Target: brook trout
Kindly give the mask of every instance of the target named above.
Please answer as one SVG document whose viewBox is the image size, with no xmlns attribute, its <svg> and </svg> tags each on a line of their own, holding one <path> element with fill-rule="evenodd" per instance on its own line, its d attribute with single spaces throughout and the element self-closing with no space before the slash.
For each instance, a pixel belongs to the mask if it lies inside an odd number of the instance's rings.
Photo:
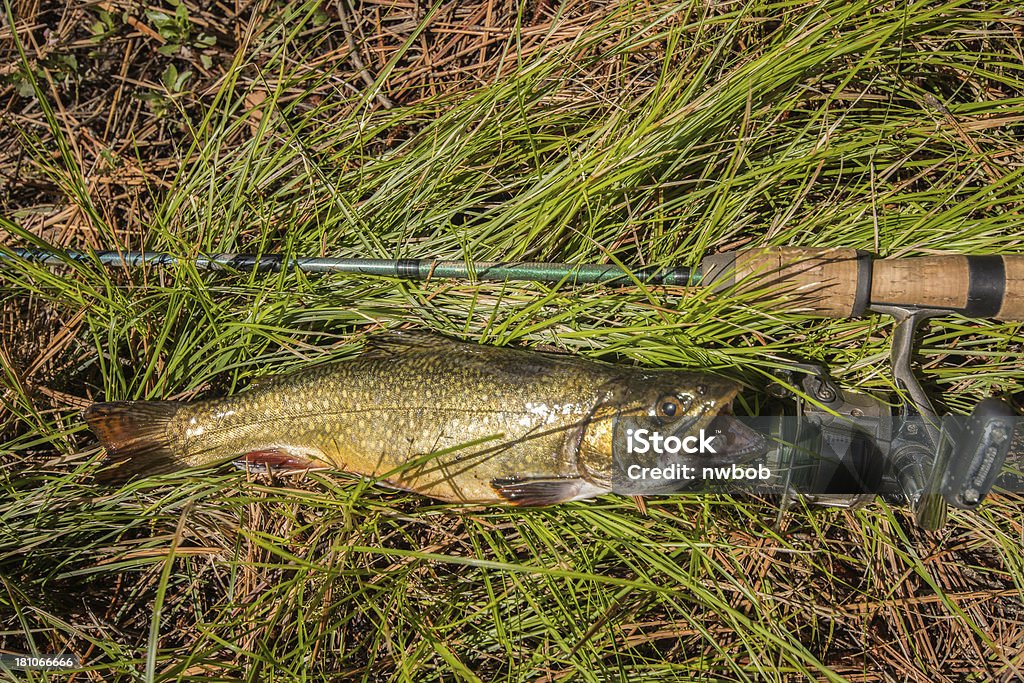
<svg viewBox="0 0 1024 683">
<path fill-rule="evenodd" d="M 283 469 L 335 468 L 374 478 L 392 486 L 450 502 L 540 505 L 593 497 L 612 490 L 613 456 L 621 444 L 615 429 L 620 419 L 681 438 L 711 429 L 717 416 L 728 414 L 739 385 L 707 373 L 626 367 L 569 356 L 459 342 L 430 333 L 401 331 L 372 337 L 359 357 L 271 378 L 230 397 L 191 402 L 151 401 L 97 403 L 85 410 L 85 419 L 105 447 L 116 478 L 153 474 L 236 459 Z M 731 420 L 730 432 L 719 436 L 715 455 L 691 455 L 693 465 L 709 466 L 735 463 L 761 451 L 762 437 Z"/>
</svg>

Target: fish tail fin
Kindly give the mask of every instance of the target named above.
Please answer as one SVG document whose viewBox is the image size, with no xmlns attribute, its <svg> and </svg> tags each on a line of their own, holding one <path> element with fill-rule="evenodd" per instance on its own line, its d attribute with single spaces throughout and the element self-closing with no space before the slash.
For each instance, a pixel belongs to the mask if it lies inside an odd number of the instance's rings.
<svg viewBox="0 0 1024 683">
<path fill-rule="evenodd" d="M 172 401 L 123 401 L 117 402 L 95 403 L 84 411 L 83 416 L 90 428 L 98 438 L 107 451 L 107 462 L 115 466 L 98 473 L 97 478 L 104 481 L 121 481 L 140 476 L 145 476 L 175 471 L 183 466 L 168 437 L 168 424 L 183 404 Z"/>
</svg>

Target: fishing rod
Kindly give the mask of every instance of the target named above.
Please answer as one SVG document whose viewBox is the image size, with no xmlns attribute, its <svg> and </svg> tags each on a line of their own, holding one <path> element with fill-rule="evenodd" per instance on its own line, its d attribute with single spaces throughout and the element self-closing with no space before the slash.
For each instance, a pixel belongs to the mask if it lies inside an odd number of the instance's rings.
<svg viewBox="0 0 1024 683">
<path fill-rule="evenodd" d="M 857 317 L 872 312 L 895 318 L 890 363 L 900 394 L 895 406 L 875 396 L 838 387 L 822 366 L 793 364 L 777 387 L 800 386 L 813 403 L 786 388 L 779 391 L 794 407 L 798 425 L 795 432 L 779 421 L 769 428 L 778 443 L 802 444 L 804 451 L 830 452 L 830 466 L 807 466 L 807 459 L 790 447 L 775 448 L 767 455 L 776 471 L 784 474 L 768 488 L 791 500 L 794 493 L 822 504 L 855 506 L 880 493 L 889 502 L 913 507 L 918 524 L 932 530 L 944 525 L 947 505 L 975 510 L 994 487 L 1024 491 L 1018 472 L 1024 461 L 1024 446 L 1015 435 L 1019 417 L 1004 400 L 984 399 L 963 422 L 952 426 L 941 418 L 915 376 L 911 362 L 916 330 L 930 318 L 956 313 L 968 317 L 1024 321 L 1024 255 L 938 255 L 885 260 L 867 252 L 844 248 L 767 247 L 705 256 L 697 268 L 669 267 L 624 268 L 618 265 L 517 262 L 476 262 L 426 259 L 292 258 L 270 255 L 219 254 L 182 257 L 156 252 L 120 251 L 65 251 L 31 248 L 0 250 L 0 260 L 21 259 L 57 266 L 86 263 L 125 268 L 188 264 L 202 270 L 233 272 L 282 272 L 337 273 L 416 280 L 456 278 L 474 281 L 528 281 L 574 285 L 587 284 L 697 286 L 743 293 L 762 292 L 804 313 L 825 318 Z M 830 494 L 818 475 L 839 469 L 862 479 L 866 469 L 877 473 L 862 492 Z M 797 481 L 792 474 L 804 471 L 805 481 Z"/>
<path fill-rule="evenodd" d="M 560 283 L 568 285 L 641 283 L 648 285 L 728 287 L 740 281 L 798 296 L 794 303 L 819 316 L 836 318 L 855 317 L 880 307 L 909 307 L 934 309 L 969 317 L 1024 320 L 1024 255 L 945 255 L 882 260 L 865 251 L 841 248 L 768 247 L 742 250 L 707 256 L 696 269 L 675 266 L 626 268 L 613 264 L 580 264 L 525 262 L 472 262 L 459 260 L 304 257 L 287 258 L 279 255 L 221 254 L 184 257 L 158 252 L 122 251 L 64 251 L 34 248 L 14 248 L 9 255 L 0 249 L 0 260 L 18 258 L 55 266 L 90 262 L 106 267 L 134 268 L 188 264 L 202 270 L 236 272 L 279 272 L 293 270 L 310 273 L 336 273 L 415 280 L 450 279 Z"/>
</svg>

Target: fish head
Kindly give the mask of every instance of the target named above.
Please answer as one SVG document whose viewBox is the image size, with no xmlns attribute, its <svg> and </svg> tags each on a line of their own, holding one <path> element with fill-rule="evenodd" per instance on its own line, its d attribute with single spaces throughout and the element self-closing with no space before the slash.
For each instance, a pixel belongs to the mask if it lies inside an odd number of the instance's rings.
<svg viewBox="0 0 1024 683">
<path fill-rule="evenodd" d="M 706 373 L 670 370 L 646 372 L 617 379 L 594 411 L 583 436 L 579 460 L 585 476 L 609 486 L 614 468 L 628 462 L 636 462 L 648 466 L 687 465 L 695 467 L 710 467 L 744 462 L 764 453 L 767 447 L 766 437 L 732 417 L 732 403 L 741 388 L 736 382 Z M 710 446 L 691 453 L 685 450 L 657 449 L 654 444 L 662 446 Z M 649 447 L 646 452 L 637 452 L 636 445 L 645 440 Z"/>
</svg>

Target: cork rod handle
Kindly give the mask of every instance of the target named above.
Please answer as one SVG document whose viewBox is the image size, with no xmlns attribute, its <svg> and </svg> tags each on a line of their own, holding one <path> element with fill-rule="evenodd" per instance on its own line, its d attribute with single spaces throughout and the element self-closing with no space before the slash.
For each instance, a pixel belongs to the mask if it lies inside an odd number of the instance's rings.
<svg viewBox="0 0 1024 683">
<path fill-rule="evenodd" d="M 701 265 L 703 281 L 721 289 L 738 283 L 740 291 L 762 291 L 771 296 L 783 296 L 793 306 L 823 317 L 841 318 L 861 315 L 873 306 L 897 305 L 944 309 L 970 317 L 1006 320 L 1024 320 L 1024 255 L 980 256 L 949 255 L 880 260 L 867 253 L 843 248 L 832 249 L 791 247 L 745 250 L 706 257 Z"/>
</svg>

